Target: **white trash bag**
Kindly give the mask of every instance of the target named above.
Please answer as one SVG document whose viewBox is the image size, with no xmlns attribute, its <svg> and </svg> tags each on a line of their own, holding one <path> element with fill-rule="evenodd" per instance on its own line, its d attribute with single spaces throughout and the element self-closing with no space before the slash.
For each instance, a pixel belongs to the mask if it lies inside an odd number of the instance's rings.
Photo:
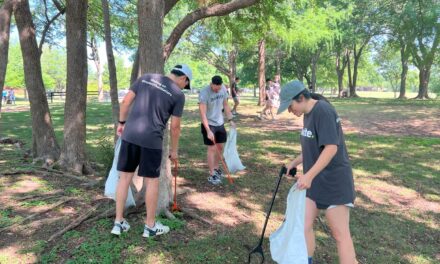
<svg viewBox="0 0 440 264">
<path fill-rule="evenodd" d="M 231 128 L 225 145 L 223 154 L 225 161 L 226 164 L 230 173 L 235 173 L 239 171 L 243 170 L 246 168 L 242 163 L 239 157 L 236 146 L 237 134 L 237 129 L 235 128 Z"/>
<path fill-rule="evenodd" d="M 113 163 L 107 179 L 105 185 L 105 190 L 104 195 L 109 198 L 116 200 L 116 192 L 117 186 L 119 179 L 119 173 L 117 170 L 117 166 L 119 155 L 120 148 L 121 144 L 121 138 L 119 138 L 116 143 L 115 148 Z M 130 186 L 129 188 L 125 207 L 127 208 L 133 206 L 135 206 L 135 202 L 131 188 Z"/>
<path fill-rule="evenodd" d="M 270 249 L 273 260 L 280 264 L 308 264 L 308 256 L 306 242 L 304 234 L 305 208 L 305 204 L 306 190 L 297 190 L 297 186 L 295 183 L 290 190 L 287 199 L 287 206 L 285 216 L 285 220 L 279 229 L 274 232 L 270 237 Z"/>
</svg>

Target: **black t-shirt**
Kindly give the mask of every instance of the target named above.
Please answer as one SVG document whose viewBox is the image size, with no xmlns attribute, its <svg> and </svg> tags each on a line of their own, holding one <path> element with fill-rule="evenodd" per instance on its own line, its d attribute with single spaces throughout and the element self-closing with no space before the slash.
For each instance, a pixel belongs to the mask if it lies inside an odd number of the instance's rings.
<svg viewBox="0 0 440 264">
<path fill-rule="evenodd" d="M 236 97 L 238 93 L 238 89 L 237 84 L 235 81 L 231 86 L 231 95 L 232 97 Z"/>
<path fill-rule="evenodd" d="M 134 99 L 133 105 L 127 120 L 122 137 L 123 140 L 146 148 L 155 149 L 162 149 L 163 134 L 167 123 L 171 115 L 178 117 L 182 116 L 185 100 L 185 96 L 179 87 L 169 78 L 160 74 L 147 74 L 140 77 L 130 88 L 136 95 Z"/>
<path fill-rule="evenodd" d="M 340 205 L 354 202 L 355 196 L 353 177 L 352 170 L 348 155 L 342 130 L 341 121 L 333 107 L 328 103 L 322 100 L 318 100 L 310 113 L 304 115 L 304 126 L 300 136 L 302 149 L 304 173 L 306 173 L 315 163 L 318 159 L 325 145 L 337 145 L 338 149 L 336 154 L 327 166 L 312 181 L 311 188 L 307 190 L 307 197 L 318 203 L 329 205 Z"/>
</svg>

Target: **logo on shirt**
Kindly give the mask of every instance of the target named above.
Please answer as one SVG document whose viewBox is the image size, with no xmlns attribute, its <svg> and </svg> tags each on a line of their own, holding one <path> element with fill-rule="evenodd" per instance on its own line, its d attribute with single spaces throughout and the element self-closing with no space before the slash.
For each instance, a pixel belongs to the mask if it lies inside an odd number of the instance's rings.
<svg viewBox="0 0 440 264">
<path fill-rule="evenodd" d="M 210 98 L 211 103 L 212 102 L 218 100 L 222 100 L 224 98 L 223 94 L 219 94 L 219 95 L 214 96 Z"/>
<path fill-rule="evenodd" d="M 303 128 L 301 131 L 301 136 L 309 138 L 314 138 L 314 136 L 312 132 L 313 131 L 308 130 L 307 128 Z"/>
<path fill-rule="evenodd" d="M 167 86 L 153 79 L 151 81 L 143 80 L 142 79 L 142 83 L 145 83 L 160 90 L 170 96 L 172 96 L 172 94 L 168 91 L 166 89 Z"/>
</svg>

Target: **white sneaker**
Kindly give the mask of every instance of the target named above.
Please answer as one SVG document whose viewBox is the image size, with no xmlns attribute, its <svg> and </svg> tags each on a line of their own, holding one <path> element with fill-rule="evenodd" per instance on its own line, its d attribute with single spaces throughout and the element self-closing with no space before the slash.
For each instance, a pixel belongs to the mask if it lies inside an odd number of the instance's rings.
<svg viewBox="0 0 440 264">
<path fill-rule="evenodd" d="M 222 183 L 222 181 L 220 177 L 214 173 L 214 175 L 208 177 L 208 181 L 214 185 L 218 185 Z"/>
<path fill-rule="evenodd" d="M 151 228 L 146 225 L 144 225 L 144 228 L 143 237 L 146 237 L 145 238 L 157 236 L 168 233 L 170 230 L 170 228 L 169 227 L 162 224 L 158 221 L 156 221 L 154 226 L 155 227 Z"/>
<path fill-rule="evenodd" d="M 114 222 L 114 226 L 111 232 L 112 234 L 120 236 L 122 232 L 127 232 L 130 228 L 130 226 L 128 222 L 124 219 L 123 221 L 119 222 L 116 221 Z"/>
<path fill-rule="evenodd" d="M 222 170 L 220 169 L 214 169 L 214 174 L 218 176 L 220 179 L 225 178 L 226 178 L 226 177 Z"/>
</svg>

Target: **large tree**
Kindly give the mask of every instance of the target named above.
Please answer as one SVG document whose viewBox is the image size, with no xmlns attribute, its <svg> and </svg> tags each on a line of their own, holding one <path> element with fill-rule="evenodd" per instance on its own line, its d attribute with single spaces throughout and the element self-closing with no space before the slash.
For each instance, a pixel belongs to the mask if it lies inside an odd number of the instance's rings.
<svg viewBox="0 0 440 264">
<path fill-rule="evenodd" d="M 18 28 L 20 39 L 20 43 L 23 56 L 23 62 L 25 74 L 25 81 L 30 103 L 32 119 L 33 147 L 33 157 L 43 159 L 45 163 L 50 164 L 59 157 L 59 147 L 56 140 L 43 82 L 40 61 L 40 54 L 35 35 L 35 30 L 29 5 L 28 0 L 15 0 L 16 5 L 14 13 L 16 22 Z"/>
<path fill-rule="evenodd" d="M 9 0 L 5 0 L 2 4 L 0 8 L 0 94 L 2 94 L 3 89 L 5 82 L 6 73 L 8 61 L 9 42 L 10 34 L 10 30 L 11 20 L 13 9 L 13 1 Z M 0 100 L 0 118 L 1 116 L 1 112 L 2 100 Z"/>
<path fill-rule="evenodd" d="M 236 10 L 250 6 L 256 3 L 259 0 L 233 0 L 223 4 L 216 3 L 208 6 L 204 6 L 200 7 L 186 15 L 176 26 L 172 31 L 164 45 L 163 41 L 163 25 L 166 8 L 166 4 L 173 6 L 178 1 L 148 0 L 139 0 L 137 5 L 138 11 L 139 45 L 139 65 L 141 73 L 164 73 L 164 63 L 171 53 L 179 41 L 184 32 L 195 23 L 200 20 L 209 17 L 226 15 Z M 163 162 L 161 170 L 160 193 L 158 208 L 158 212 L 164 211 L 166 212 L 172 197 L 171 186 L 171 172 L 170 163 L 168 160 L 168 131 L 164 134 L 163 157 Z"/>
<path fill-rule="evenodd" d="M 68 0 L 66 3 L 66 33 L 67 55 L 67 78 L 66 97 L 64 117 L 64 141 L 60 160 L 60 164 L 69 170 L 79 173 L 87 172 L 85 147 L 86 143 L 86 112 L 87 90 L 87 80 L 88 76 L 87 65 L 87 0 Z"/>
<path fill-rule="evenodd" d="M 108 3 L 108 0 L 101 0 L 103 16 L 105 41 L 106 47 L 107 61 L 109 73 L 110 87 L 110 93 L 112 108 L 112 113 L 115 131 L 115 139 L 116 135 L 117 122 L 119 118 L 119 112 L 118 89 L 118 81 L 116 71 L 116 67 L 115 60 L 113 52 L 113 48 L 111 30 L 110 15 Z"/>
<path fill-rule="evenodd" d="M 428 93 L 428 86 L 433 63 L 440 46 L 440 25 L 439 18 L 440 2 L 432 0 L 423 1 L 419 0 L 417 1 L 412 1 L 414 9 L 410 10 L 414 12 L 409 14 L 412 18 L 416 37 L 414 42 L 409 45 L 413 59 L 414 64 L 419 70 L 419 90 L 416 98 L 420 99 L 429 98 Z"/>
</svg>

